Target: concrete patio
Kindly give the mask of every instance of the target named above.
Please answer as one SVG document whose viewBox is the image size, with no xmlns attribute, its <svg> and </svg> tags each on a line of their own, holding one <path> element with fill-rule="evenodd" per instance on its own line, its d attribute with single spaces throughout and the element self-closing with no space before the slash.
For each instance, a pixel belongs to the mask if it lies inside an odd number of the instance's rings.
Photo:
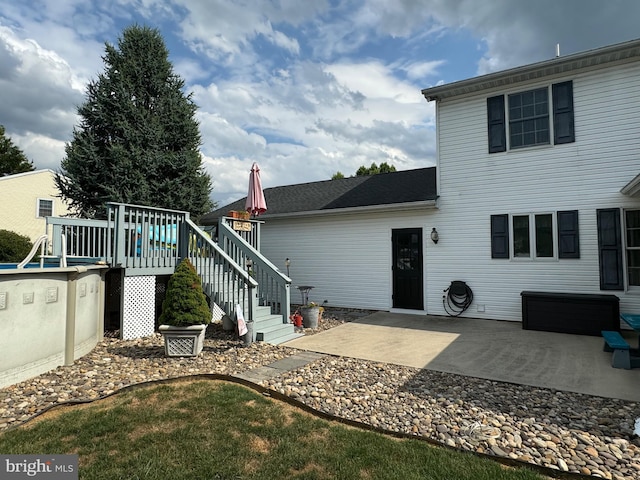
<svg viewBox="0 0 640 480">
<path fill-rule="evenodd" d="M 309 351 L 402 365 L 493 380 L 640 402 L 640 369 L 627 370 L 611 368 L 611 353 L 603 352 L 603 341 L 601 337 L 523 330 L 520 322 L 514 322 L 383 312 L 378 312 L 314 335 L 309 335 L 287 342 L 287 346 Z M 638 345 L 637 333 L 623 330 L 623 335 L 632 346 Z"/>
</svg>

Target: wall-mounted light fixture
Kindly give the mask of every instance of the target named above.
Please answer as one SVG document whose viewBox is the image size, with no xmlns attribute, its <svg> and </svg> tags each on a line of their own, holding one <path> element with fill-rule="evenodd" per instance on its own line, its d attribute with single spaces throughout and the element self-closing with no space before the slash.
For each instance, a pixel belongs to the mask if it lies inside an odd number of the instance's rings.
<svg viewBox="0 0 640 480">
<path fill-rule="evenodd" d="M 287 276 L 291 276 L 289 274 L 291 262 L 291 260 L 287 257 L 285 260 L 285 264 L 287 271 Z"/>
<path fill-rule="evenodd" d="M 430 236 L 431 240 L 435 243 L 433 244 L 437 244 L 439 240 L 439 235 L 435 227 L 433 227 Z"/>
</svg>

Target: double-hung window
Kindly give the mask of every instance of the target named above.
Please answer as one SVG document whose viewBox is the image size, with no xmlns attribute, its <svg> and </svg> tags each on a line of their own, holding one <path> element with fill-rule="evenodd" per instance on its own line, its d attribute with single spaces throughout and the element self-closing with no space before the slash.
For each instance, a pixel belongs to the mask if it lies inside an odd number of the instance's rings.
<svg viewBox="0 0 640 480">
<path fill-rule="evenodd" d="M 37 201 L 37 209 L 36 216 L 40 217 L 53 216 L 53 200 L 49 199 L 45 199 L 39 198 Z"/>
<path fill-rule="evenodd" d="M 508 95 L 509 121 L 509 141 L 510 149 L 536 145 L 549 144 L 550 140 L 549 127 L 548 88 L 540 88 L 540 89 L 513 94 Z"/>
<path fill-rule="evenodd" d="M 487 98 L 488 139 L 489 153 L 505 152 L 509 149 L 516 149 L 533 146 L 550 144 L 553 136 L 554 145 L 575 142 L 573 104 L 573 81 L 569 81 L 526 91 L 511 93 L 506 96 L 506 107 L 504 94 Z"/>
</svg>

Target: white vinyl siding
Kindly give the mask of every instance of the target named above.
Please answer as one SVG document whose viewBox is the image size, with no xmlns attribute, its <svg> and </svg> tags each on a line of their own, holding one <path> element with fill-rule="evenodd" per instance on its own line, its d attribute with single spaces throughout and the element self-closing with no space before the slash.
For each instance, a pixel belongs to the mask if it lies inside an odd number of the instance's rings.
<svg viewBox="0 0 640 480">
<path fill-rule="evenodd" d="M 596 208 L 640 208 L 640 200 L 621 195 L 620 189 L 640 172 L 640 136 L 637 129 L 640 115 L 640 64 L 635 63 L 527 84 L 513 88 L 439 102 L 437 107 L 439 188 L 438 210 L 434 220 L 441 238 L 436 248 L 427 250 L 427 309 L 429 313 L 443 313 L 441 293 L 453 280 L 464 280 L 474 292 L 474 303 L 464 316 L 521 321 L 521 291 L 528 290 L 583 293 L 613 293 L 619 296 L 621 311 L 640 311 L 640 295 L 633 292 L 600 292 Z M 575 142 L 559 145 L 545 145 L 489 154 L 487 142 L 487 97 L 538 88 L 573 79 Z M 580 258 L 558 258 L 556 249 L 553 259 L 525 262 L 514 259 L 491 259 L 491 215 L 557 212 L 564 210 L 578 210 Z M 484 306 L 484 313 L 477 310 L 478 305 Z"/>
<path fill-rule="evenodd" d="M 423 209 L 415 212 L 367 213 L 273 219 L 266 220 L 262 227 L 261 252 L 282 271 L 286 273 L 285 258 L 291 259 L 290 273 L 293 283 L 291 289 L 292 303 L 299 304 L 302 300 L 297 285 L 314 285 L 308 300 L 321 303 L 327 300 L 329 305 L 355 308 L 389 310 L 391 306 L 392 284 L 392 245 L 391 240 L 392 228 L 423 228 L 423 250 L 428 251 L 433 244 L 429 237 L 432 227 L 427 221 L 433 214 L 433 209 Z"/>
</svg>

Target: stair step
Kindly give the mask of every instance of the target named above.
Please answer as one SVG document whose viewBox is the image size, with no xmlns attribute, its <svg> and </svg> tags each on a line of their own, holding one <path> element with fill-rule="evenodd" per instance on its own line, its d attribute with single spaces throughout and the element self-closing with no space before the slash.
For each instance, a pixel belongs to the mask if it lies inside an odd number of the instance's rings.
<svg viewBox="0 0 640 480">
<path fill-rule="evenodd" d="M 264 317 L 257 319 L 259 320 L 254 320 L 256 326 L 258 330 L 265 329 L 271 327 L 278 327 L 284 324 L 282 315 L 269 315 L 268 317 Z"/>
<path fill-rule="evenodd" d="M 255 311 L 254 321 L 258 322 L 264 319 L 268 318 L 272 316 L 271 309 L 271 307 L 267 306 L 260 306 L 256 307 L 256 313 Z M 282 319 L 282 315 L 278 315 L 279 318 Z"/>
<path fill-rule="evenodd" d="M 279 345 L 294 339 L 304 336 L 304 333 L 292 332 L 285 335 L 275 338 L 274 338 L 267 343 L 274 345 Z"/>
<path fill-rule="evenodd" d="M 281 322 L 279 323 L 266 325 L 260 324 L 256 325 L 256 332 L 261 333 L 270 334 L 273 332 L 288 330 L 293 330 L 294 328 L 293 324 L 285 324 Z"/>
<path fill-rule="evenodd" d="M 281 324 L 278 326 L 271 326 L 263 329 L 259 328 L 256 332 L 256 339 L 263 341 L 267 343 L 274 344 L 273 342 L 282 337 L 284 337 L 295 333 L 293 324 Z"/>
</svg>

